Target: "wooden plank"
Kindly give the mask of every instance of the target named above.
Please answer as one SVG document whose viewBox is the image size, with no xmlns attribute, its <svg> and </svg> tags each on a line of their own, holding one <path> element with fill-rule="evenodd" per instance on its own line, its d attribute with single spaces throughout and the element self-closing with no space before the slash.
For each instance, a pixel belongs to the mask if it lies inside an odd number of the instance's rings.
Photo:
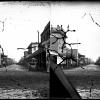
<svg viewBox="0 0 100 100">
<path fill-rule="evenodd" d="M 59 66 L 58 68 L 57 65 L 58 64 L 54 64 L 53 59 L 51 56 L 50 69 L 50 98 L 70 98 L 77 99 L 81 99 L 81 98 L 74 87 L 73 86 L 68 80 L 67 77 L 65 77 L 64 73 Z"/>
</svg>

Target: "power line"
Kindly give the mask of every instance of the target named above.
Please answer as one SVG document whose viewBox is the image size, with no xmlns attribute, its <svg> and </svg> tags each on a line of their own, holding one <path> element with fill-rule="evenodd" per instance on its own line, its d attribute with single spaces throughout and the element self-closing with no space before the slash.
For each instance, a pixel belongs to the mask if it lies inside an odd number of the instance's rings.
<svg viewBox="0 0 100 100">
<path fill-rule="evenodd" d="M 82 17 L 83 19 L 86 15 L 86 14 L 85 12 L 84 15 Z"/>
</svg>

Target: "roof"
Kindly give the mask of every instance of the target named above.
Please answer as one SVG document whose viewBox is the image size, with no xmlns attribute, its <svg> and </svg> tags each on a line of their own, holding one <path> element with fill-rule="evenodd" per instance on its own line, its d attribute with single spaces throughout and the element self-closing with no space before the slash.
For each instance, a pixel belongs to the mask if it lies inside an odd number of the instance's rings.
<svg viewBox="0 0 100 100">
<path fill-rule="evenodd" d="M 78 56 L 81 57 L 85 57 L 85 55 L 83 55 L 79 53 L 78 52 Z"/>
<path fill-rule="evenodd" d="M 27 48 L 28 50 L 31 46 L 32 48 L 32 44 L 38 44 L 38 42 L 31 42 Z"/>
<path fill-rule="evenodd" d="M 45 50 L 43 49 L 39 49 L 36 51 L 28 57 L 26 58 L 28 59 L 32 58 L 43 52 L 45 52 Z"/>
<path fill-rule="evenodd" d="M 50 29 L 50 20 L 45 27 L 43 31 L 41 34 L 42 35 L 46 33 L 44 31 L 47 31 L 45 30 Z"/>
<path fill-rule="evenodd" d="M 44 30 L 46 30 L 49 26 L 50 28 L 50 20 L 45 27 Z"/>
</svg>

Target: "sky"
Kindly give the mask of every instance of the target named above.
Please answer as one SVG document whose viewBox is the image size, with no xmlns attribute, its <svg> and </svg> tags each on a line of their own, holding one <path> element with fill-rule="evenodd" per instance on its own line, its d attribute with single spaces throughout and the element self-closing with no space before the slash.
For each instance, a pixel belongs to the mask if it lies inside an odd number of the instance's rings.
<svg viewBox="0 0 100 100">
<path fill-rule="evenodd" d="M 33 42 L 38 42 L 38 34 L 37 30 L 41 34 L 44 28 L 49 21 L 50 19 L 50 7 L 48 3 L 46 2 L 14 2 L 0 2 L 0 43 L 1 45 L 4 50 L 4 54 L 11 58 L 12 58 L 17 61 L 19 61 L 22 56 L 23 58 L 24 52 L 23 54 L 24 50 L 17 50 L 17 48 L 27 48 L 30 43 Z M 4 31 L 2 31 L 3 29 L 3 25 L 2 21 L 4 21 Z"/>
<path fill-rule="evenodd" d="M 98 2 L 92 2 L 94 3 L 88 2 L 60 2 L 62 1 L 58 2 L 30 2 L 26 1 L 20 2 L 15 1 L 17 2 L 11 1 L 13 2 L 0 2 L 0 43 L 4 50 L 5 55 L 14 59 L 17 61 L 24 55 L 24 50 L 17 50 L 17 48 L 27 48 L 30 43 L 33 42 L 37 42 L 38 40 L 38 34 L 37 30 L 41 34 L 48 22 L 50 21 L 51 25 L 53 26 L 62 25 L 65 31 L 67 30 L 67 26 L 69 25 L 69 29 L 74 29 L 77 31 L 75 32 L 68 32 L 67 35 L 68 37 L 67 42 L 74 42 L 74 43 L 78 42 L 82 44 L 73 46 L 73 48 L 78 48 L 79 53 L 80 53 L 86 56 L 87 57 L 91 58 L 95 61 L 100 55 L 100 25 L 99 27 L 100 21 L 100 3 Z M 4 21 L 4 31 L 3 29 L 3 25 L 2 21 Z M 97 22 L 98 24 L 98 25 L 96 24 Z"/>
<path fill-rule="evenodd" d="M 78 48 L 78 52 L 86 56 L 87 57 L 91 58 L 92 60 L 96 61 L 96 60 L 100 54 L 100 26 L 96 24 L 96 23 L 100 24 L 100 3 L 98 2 L 67 2 L 56 2 L 51 4 L 51 20 L 50 20 L 53 27 L 56 27 L 58 25 L 62 25 L 65 31 L 67 30 L 67 26 L 69 25 L 69 29 L 74 29 L 77 31 L 75 32 L 69 32 L 67 33 L 68 39 L 67 37 L 67 42 L 72 43 L 80 43 L 82 44 L 71 46 L 74 48 Z"/>
</svg>

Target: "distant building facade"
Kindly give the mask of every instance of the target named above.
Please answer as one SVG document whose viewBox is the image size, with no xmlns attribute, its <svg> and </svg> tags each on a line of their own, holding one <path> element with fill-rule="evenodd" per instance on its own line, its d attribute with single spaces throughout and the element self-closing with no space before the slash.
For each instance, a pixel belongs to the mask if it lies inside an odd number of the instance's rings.
<svg viewBox="0 0 100 100">
<path fill-rule="evenodd" d="M 24 58 L 28 56 L 28 54 L 29 56 L 28 51 L 24 51 Z"/>
<path fill-rule="evenodd" d="M 49 73 L 49 69 L 47 66 L 48 59 L 47 61 L 48 57 L 48 53 L 47 52 L 48 50 L 44 48 L 49 48 L 50 44 L 49 40 L 50 38 L 50 20 L 47 25 L 45 27 L 42 33 L 41 34 L 41 41 L 39 44 L 38 42 L 32 43 L 34 42 L 30 43 L 31 44 L 27 47 L 28 51 L 28 55 L 31 55 L 28 57 L 26 57 L 27 62 L 31 62 L 31 64 L 35 62 L 36 62 L 35 65 L 35 67 L 34 68 L 39 71 L 48 71 Z"/>
<path fill-rule="evenodd" d="M 31 42 L 27 48 L 28 50 L 28 54 L 32 54 L 33 53 L 37 50 L 38 50 L 38 44 L 39 46 L 38 42 Z"/>
<path fill-rule="evenodd" d="M 2 47 L 1 46 L 0 44 L 0 67 L 4 66 L 3 65 L 3 61 L 7 62 L 6 61 L 7 56 L 5 55 Z"/>
<path fill-rule="evenodd" d="M 85 61 L 85 55 L 79 54 L 78 56 L 79 60 L 79 64 L 82 65 L 84 65 Z"/>
</svg>

